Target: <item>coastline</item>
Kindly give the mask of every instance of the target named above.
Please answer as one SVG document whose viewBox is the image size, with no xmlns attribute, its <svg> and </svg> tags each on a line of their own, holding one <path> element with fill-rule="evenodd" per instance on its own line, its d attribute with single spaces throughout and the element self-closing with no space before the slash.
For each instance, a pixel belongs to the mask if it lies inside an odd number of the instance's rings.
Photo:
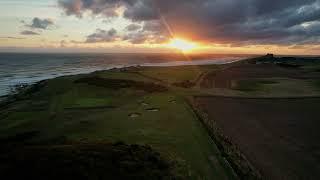
<svg viewBox="0 0 320 180">
<path fill-rule="evenodd" d="M 17 86 L 15 85 L 23 84 L 27 86 L 26 88 L 29 88 L 29 86 L 35 85 L 40 82 L 49 80 L 57 78 L 73 76 L 80 75 L 87 75 L 93 73 L 103 72 L 105 71 L 116 70 L 120 71 L 125 70 L 125 69 L 135 67 L 133 68 L 140 67 L 175 67 L 192 66 L 196 66 L 217 65 L 226 65 L 254 58 L 256 57 L 252 57 L 250 58 L 232 58 L 235 60 L 228 61 L 231 59 L 225 58 L 227 59 L 215 60 L 206 60 L 186 61 L 173 61 L 169 62 L 153 63 L 146 63 L 136 64 L 130 65 L 114 66 L 104 69 L 100 69 L 81 73 L 69 74 L 64 74 L 58 75 L 56 76 L 39 78 L 39 80 L 32 82 L 27 82 L 17 83 L 11 86 Z M 18 93 L 19 92 L 15 92 L 9 91 L 7 93 L 3 93 L 3 95 L 0 95 L 0 103 L 4 101 L 8 98 Z"/>
<path fill-rule="evenodd" d="M 213 143 L 213 142 L 194 115 L 182 97 L 174 92 L 175 88 L 163 91 L 158 89 L 154 94 L 148 90 L 157 82 L 147 83 L 146 79 L 150 80 L 148 76 L 134 76 L 136 73 L 128 73 L 144 67 L 138 66 L 131 66 L 129 67 L 115 68 L 107 70 L 96 71 L 85 75 L 70 75 L 44 80 L 28 86 L 15 94 L 9 95 L 4 102 L 0 104 L 1 109 L 3 109 L 3 116 L 10 119 L 5 113 L 10 111 L 10 107 L 14 107 L 19 104 L 24 105 L 21 110 L 33 114 L 24 116 L 21 118 L 39 118 L 40 122 L 46 121 L 46 126 L 51 130 L 37 129 L 37 131 L 47 134 L 45 135 L 36 135 L 30 138 L 30 141 L 50 141 L 50 139 L 41 139 L 46 135 L 51 136 L 63 137 L 69 140 L 92 141 L 98 138 L 107 139 L 111 141 L 118 140 L 123 140 L 127 143 L 136 142 L 141 142 L 141 137 L 145 143 L 155 147 L 155 150 L 169 159 L 172 158 L 165 149 L 173 149 L 174 153 L 174 162 L 178 163 L 175 170 L 183 175 L 194 177 L 188 179 L 195 179 L 195 177 L 208 177 L 212 179 L 215 177 L 230 177 L 227 179 L 236 179 L 233 170 L 223 159 Z M 61 118 L 66 116 L 62 115 L 63 111 L 72 114 L 71 118 L 75 120 L 79 126 L 70 126 L 76 131 L 71 133 L 60 133 L 65 126 L 56 128 L 49 125 L 50 123 L 62 125 L 73 120 Z M 144 132 L 136 131 L 137 128 L 150 128 L 154 134 L 159 137 L 155 143 L 152 136 L 144 136 Z M 118 130 L 111 125 L 121 126 L 120 133 L 125 135 L 128 131 L 128 139 L 122 137 L 116 132 L 112 132 L 112 130 Z M 72 95 L 68 94 L 71 87 L 81 91 L 81 95 Z M 192 147 L 200 146 L 190 151 L 185 151 L 185 140 Z M 6 137 L 12 137 L 17 136 L 16 132 L 8 130 L 8 134 L 2 135 Z M 104 126 L 103 123 L 109 123 L 109 121 L 104 121 L 104 117 L 112 117 L 110 126 Z M 93 93 L 103 93 L 98 96 L 91 96 L 86 88 L 90 88 Z M 194 136 L 179 132 L 185 132 L 192 127 Z M 194 68 L 185 66 L 182 70 L 184 75 L 190 75 L 184 72 Z M 214 173 L 215 168 L 211 167 L 214 160 L 216 166 L 222 170 Z M 64 104 L 62 101 L 69 98 L 72 100 L 72 104 Z M 94 116 L 92 116 L 91 111 L 101 115 L 101 119 Z M 83 130 L 91 127 L 95 132 L 87 132 Z M 152 71 L 164 69 L 156 67 L 154 70 L 151 68 L 144 68 Z M 150 126 L 146 126 L 150 121 L 151 118 L 155 124 Z M 87 118 L 92 120 L 85 119 L 82 113 L 90 114 Z M 213 66 L 204 67 L 202 65 L 200 69 L 211 68 L 216 68 Z M 18 131 L 27 133 L 32 131 L 23 129 Z M 163 129 L 157 128 L 162 126 L 166 129 L 167 133 L 163 133 Z M 106 77 L 104 81 L 103 78 L 95 79 L 94 76 Z M 52 104 L 58 105 L 53 109 L 49 109 Z M 29 122 L 37 124 L 37 120 L 33 119 Z M 34 105 L 28 105 L 28 101 L 33 101 Z M 51 98 L 59 101 L 57 102 L 50 102 Z M 180 164 L 180 159 L 186 162 L 186 164 Z M 121 92 L 114 90 L 120 88 L 124 90 Z M 90 82 L 96 83 L 95 86 L 90 86 Z M 115 104 L 111 103 L 109 99 L 114 99 Z M 129 126 L 125 126 L 122 124 L 129 124 L 134 123 Z M 196 143 L 200 138 L 201 144 Z M 187 126 L 180 126 L 183 122 Z M 116 86 L 120 84 L 126 84 L 123 86 Z M 166 139 L 169 137 L 174 137 L 174 139 Z M 181 68 L 173 68 L 174 71 Z M 113 79 L 113 83 L 107 82 Z M 107 101 L 101 101 L 104 97 Z M 138 121 L 132 121 L 135 119 L 141 119 Z M 99 133 L 99 127 L 103 127 Z M 107 134 L 99 134 L 106 131 Z M 207 157 L 211 157 L 209 163 Z M 112 106 L 115 109 L 108 109 Z M 108 116 L 103 113 L 110 113 Z M 181 116 L 174 116 L 178 113 Z M 41 100 L 36 100 L 38 96 Z M 166 115 L 171 115 L 170 119 Z M 118 120 L 123 120 L 120 124 Z M 199 155 L 204 153 L 204 157 Z M 76 102 L 82 103 L 77 105 Z M 192 74 L 194 78 L 196 74 Z M 14 121 L 8 120 L 10 123 Z M 50 132 L 53 128 L 54 132 Z"/>
</svg>

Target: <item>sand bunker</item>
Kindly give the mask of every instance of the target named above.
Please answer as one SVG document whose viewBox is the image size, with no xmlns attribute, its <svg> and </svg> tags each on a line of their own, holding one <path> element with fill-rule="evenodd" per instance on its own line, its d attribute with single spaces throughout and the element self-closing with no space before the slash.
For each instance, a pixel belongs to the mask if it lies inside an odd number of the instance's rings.
<svg viewBox="0 0 320 180">
<path fill-rule="evenodd" d="M 136 118 L 141 116 L 141 114 L 139 113 L 133 113 L 129 114 L 129 117 L 132 118 Z"/>
<path fill-rule="evenodd" d="M 173 100 L 169 100 L 170 103 L 176 103 L 176 100 L 172 99 Z"/>
<path fill-rule="evenodd" d="M 145 102 L 141 102 L 141 105 L 144 106 L 149 106 L 149 104 Z"/>
<path fill-rule="evenodd" d="M 153 112 L 158 112 L 160 110 L 157 108 L 149 108 L 145 110 L 148 110 L 146 111 Z"/>
</svg>

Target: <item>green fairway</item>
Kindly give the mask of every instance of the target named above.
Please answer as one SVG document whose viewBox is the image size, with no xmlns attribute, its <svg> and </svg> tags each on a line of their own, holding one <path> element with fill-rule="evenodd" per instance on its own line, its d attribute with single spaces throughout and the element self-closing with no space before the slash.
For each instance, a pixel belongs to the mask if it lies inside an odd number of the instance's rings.
<svg viewBox="0 0 320 180">
<path fill-rule="evenodd" d="M 211 71 L 216 69 L 219 67 L 216 65 L 207 65 L 205 66 L 186 66 L 166 67 L 145 67 L 139 70 L 138 72 L 143 75 L 149 77 L 163 81 L 171 84 L 186 81 L 196 81 L 199 76 L 204 73 L 208 71 Z"/>
<path fill-rule="evenodd" d="M 175 163 L 175 172 L 177 176 L 189 179 L 235 179 L 233 173 L 202 125 L 186 102 L 184 96 L 178 92 L 169 89 L 157 92 L 149 91 L 154 85 L 149 83 L 160 83 L 152 78 L 148 78 L 145 74 L 149 76 L 151 71 L 147 68 L 146 72 L 99 72 L 88 75 L 81 75 L 57 78 L 49 81 L 38 91 L 32 94 L 21 95 L 20 100 L 12 104 L 1 111 L 0 131 L 2 138 L 14 136 L 19 133 L 38 132 L 27 141 L 43 142 L 61 139 L 90 142 L 102 140 L 113 142 L 121 141 L 131 144 L 135 143 L 149 145 L 169 161 Z M 126 82 L 126 88 L 115 87 L 111 84 L 100 86 L 99 84 L 90 85 L 97 77 L 116 80 L 120 83 Z M 169 70 L 167 74 L 161 68 L 160 72 L 169 76 L 158 76 L 170 82 L 183 80 L 194 75 L 194 72 L 189 72 L 171 79 L 173 71 Z M 145 84 L 138 83 L 136 84 L 121 80 L 134 80 L 134 82 L 145 82 Z M 81 78 L 88 82 L 75 83 Z"/>
</svg>

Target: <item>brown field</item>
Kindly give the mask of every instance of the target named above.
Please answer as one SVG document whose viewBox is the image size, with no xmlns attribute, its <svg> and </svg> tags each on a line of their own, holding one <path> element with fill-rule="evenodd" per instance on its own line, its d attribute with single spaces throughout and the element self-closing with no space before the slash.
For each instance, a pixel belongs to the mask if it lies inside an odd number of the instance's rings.
<svg viewBox="0 0 320 180">
<path fill-rule="evenodd" d="M 319 128 L 320 124 L 319 111 L 320 98 L 284 98 L 280 99 L 254 98 L 201 97 L 195 97 L 195 101 L 204 113 L 208 114 L 209 119 L 215 121 L 222 134 L 223 134 L 234 143 L 247 158 L 260 172 L 266 179 L 320 179 L 320 133 Z"/>
<path fill-rule="evenodd" d="M 282 67 L 278 65 L 272 64 L 241 64 L 239 65 L 233 66 L 220 71 L 215 71 L 211 73 L 206 74 L 203 78 L 201 84 L 200 82 L 201 87 L 206 88 L 232 88 L 232 81 L 244 79 L 270 78 L 274 78 L 275 77 L 280 78 L 303 79 L 312 79 L 320 77 L 319 73 L 310 72 L 303 69 L 295 68 L 288 68 Z"/>
</svg>

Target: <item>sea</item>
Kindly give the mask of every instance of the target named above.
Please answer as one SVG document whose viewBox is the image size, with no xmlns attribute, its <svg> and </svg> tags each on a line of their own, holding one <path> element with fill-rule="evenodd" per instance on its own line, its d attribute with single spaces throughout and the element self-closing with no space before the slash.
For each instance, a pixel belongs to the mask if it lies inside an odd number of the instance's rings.
<svg viewBox="0 0 320 180">
<path fill-rule="evenodd" d="M 173 66 L 194 65 L 217 64 L 222 64 L 229 63 L 250 57 L 253 55 L 211 55 L 213 54 L 187 56 L 182 54 L 100 54 L 84 54 L 86 53 L 70 54 L 26 53 L 0 53 L 0 97 L 3 97 L 11 93 L 17 85 L 26 84 L 32 84 L 42 80 L 68 75 L 83 74 L 101 70 L 106 70 L 114 68 L 119 68 L 131 66 Z"/>
</svg>

